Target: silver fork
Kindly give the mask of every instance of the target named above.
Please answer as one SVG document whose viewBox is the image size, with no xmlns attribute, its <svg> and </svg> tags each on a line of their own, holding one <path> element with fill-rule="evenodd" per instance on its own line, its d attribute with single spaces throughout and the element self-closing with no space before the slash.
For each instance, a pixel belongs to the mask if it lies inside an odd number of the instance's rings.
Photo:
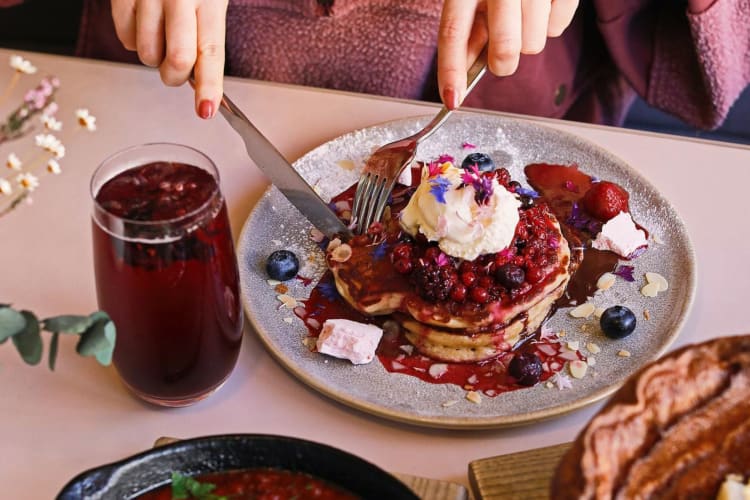
<svg viewBox="0 0 750 500">
<path fill-rule="evenodd" d="M 355 193 L 352 211 L 352 219 L 356 224 L 356 233 L 361 234 L 367 230 L 373 222 L 381 219 L 388 199 L 401 173 L 414 159 L 418 145 L 436 131 L 447 119 L 453 113 L 444 106 L 424 128 L 412 135 L 385 145 L 375 151 L 366 162 Z M 467 93 L 472 90 L 487 69 L 485 48 L 467 72 Z"/>
</svg>

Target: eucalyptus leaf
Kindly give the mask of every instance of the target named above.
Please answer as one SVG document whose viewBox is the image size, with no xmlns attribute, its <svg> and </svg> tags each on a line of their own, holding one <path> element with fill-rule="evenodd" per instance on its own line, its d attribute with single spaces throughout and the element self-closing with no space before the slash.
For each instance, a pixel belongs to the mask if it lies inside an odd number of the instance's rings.
<svg viewBox="0 0 750 500">
<path fill-rule="evenodd" d="M 36 365 L 41 360 L 43 348 L 39 322 L 35 315 L 31 312 L 23 310 L 21 313 L 25 319 L 25 326 L 21 332 L 12 337 L 13 342 L 20 355 L 27 364 Z"/>
<path fill-rule="evenodd" d="M 56 333 L 75 334 L 81 334 L 92 325 L 92 320 L 89 316 L 71 315 L 61 315 L 43 320 L 43 326 L 45 330 Z"/>
<path fill-rule="evenodd" d="M 53 333 L 50 341 L 48 357 L 48 366 L 51 371 L 54 371 L 58 349 L 59 333 Z"/>
<path fill-rule="evenodd" d="M 23 330 L 26 325 L 26 320 L 21 313 L 9 307 L 2 307 L 0 310 L 0 343 L 4 342 L 9 338 L 18 334 Z"/>
<path fill-rule="evenodd" d="M 105 317 L 95 322 L 82 333 L 76 349 L 79 354 L 85 356 L 95 356 L 98 362 L 105 366 L 110 365 L 115 343 L 115 327 L 113 322 Z"/>
</svg>

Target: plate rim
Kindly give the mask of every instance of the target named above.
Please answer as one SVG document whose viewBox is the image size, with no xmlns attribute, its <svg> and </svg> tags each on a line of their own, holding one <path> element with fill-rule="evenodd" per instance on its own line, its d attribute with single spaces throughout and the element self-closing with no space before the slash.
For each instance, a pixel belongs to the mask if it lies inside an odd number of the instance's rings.
<svg viewBox="0 0 750 500">
<path fill-rule="evenodd" d="M 684 241 L 689 265 L 684 279 L 687 295 L 676 322 L 660 347 L 649 355 L 637 370 L 623 379 L 573 401 L 556 406 L 524 413 L 491 417 L 447 417 L 422 416 L 395 410 L 349 396 L 345 391 L 336 390 L 317 380 L 293 362 L 268 338 L 270 332 L 251 313 L 248 300 L 241 286 L 241 293 L 244 312 L 255 333 L 275 360 L 284 368 L 309 387 L 343 405 L 389 420 L 428 428 L 466 430 L 483 430 L 516 427 L 540 422 L 570 413 L 601 400 L 612 394 L 640 371 L 642 367 L 660 357 L 669 350 L 684 327 L 695 301 L 697 286 L 697 263 L 695 249 L 686 224 L 672 202 L 643 175 L 620 157 L 585 137 L 529 120 L 477 111 L 460 110 L 455 115 L 492 117 L 511 122 L 519 122 L 562 136 L 572 141 L 582 143 L 626 169 L 628 175 L 657 194 L 663 204 L 674 214 L 685 237 Z M 292 166 L 306 156 L 327 145 L 344 137 L 391 125 L 419 122 L 430 119 L 433 115 L 416 115 L 387 121 L 346 132 L 317 145 L 293 161 Z M 244 222 L 238 240 L 238 258 L 252 219 L 258 216 L 262 202 L 273 190 L 279 191 L 273 184 L 269 184 L 251 210 Z"/>
</svg>

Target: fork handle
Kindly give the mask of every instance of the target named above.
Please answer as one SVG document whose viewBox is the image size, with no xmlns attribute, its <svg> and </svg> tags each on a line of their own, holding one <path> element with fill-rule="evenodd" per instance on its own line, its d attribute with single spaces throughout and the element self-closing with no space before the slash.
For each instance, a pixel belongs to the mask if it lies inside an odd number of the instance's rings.
<svg viewBox="0 0 750 500">
<path fill-rule="evenodd" d="M 474 88 L 480 79 L 485 73 L 487 69 L 487 47 L 485 46 L 475 61 L 467 72 L 467 85 L 466 96 Z M 450 110 L 444 105 L 434 118 L 420 131 L 414 134 L 413 138 L 417 144 L 428 137 L 447 120 L 453 110 Z"/>
</svg>

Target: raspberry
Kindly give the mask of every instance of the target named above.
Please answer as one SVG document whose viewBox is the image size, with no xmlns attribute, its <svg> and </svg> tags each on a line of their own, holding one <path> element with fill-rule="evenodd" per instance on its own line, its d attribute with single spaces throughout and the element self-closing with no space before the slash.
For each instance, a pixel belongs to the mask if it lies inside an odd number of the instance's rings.
<svg viewBox="0 0 750 500">
<path fill-rule="evenodd" d="M 394 248 L 392 252 L 393 258 L 395 260 L 403 259 L 407 259 L 411 256 L 412 250 L 412 246 L 407 243 L 398 243 Z"/>
<path fill-rule="evenodd" d="M 601 181 L 592 185 L 590 189 L 586 192 L 582 200 L 583 206 L 588 213 L 594 217 L 604 222 L 608 221 L 619 213 L 629 211 L 629 195 L 623 188 L 614 183 L 606 181 Z"/>
<path fill-rule="evenodd" d="M 461 273 L 461 282 L 465 285 L 470 287 L 471 286 L 476 282 L 477 278 L 476 274 L 472 271 L 465 271 Z"/>
<path fill-rule="evenodd" d="M 489 295 L 487 289 L 480 286 L 477 286 L 470 289 L 470 294 L 471 300 L 477 303 L 482 304 L 486 303 L 489 299 Z"/>
</svg>

